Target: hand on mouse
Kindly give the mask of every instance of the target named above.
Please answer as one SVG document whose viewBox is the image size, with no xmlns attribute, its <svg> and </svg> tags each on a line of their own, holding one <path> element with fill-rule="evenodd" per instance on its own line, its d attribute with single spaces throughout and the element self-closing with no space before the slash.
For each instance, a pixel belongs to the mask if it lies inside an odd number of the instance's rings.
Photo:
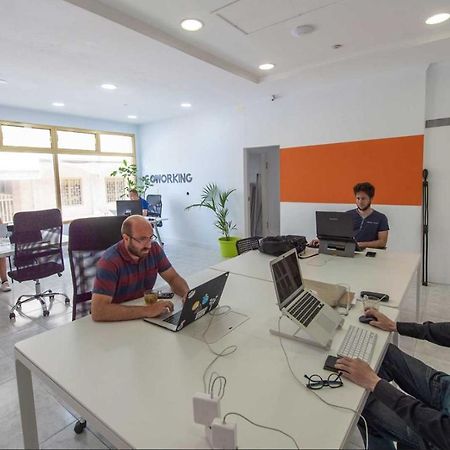
<svg viewBox="0 0 450 450">
<path fill-rule="evenodd" d="M 366 316 L 371 316 L 376 319 L 371 321 L 368 323 L 373 326 L 383 330 L 392 332 L 397 331 L 396 323 L 383 314 L 377 310 L 370 308 L 364 311 Z"/>
</svg>

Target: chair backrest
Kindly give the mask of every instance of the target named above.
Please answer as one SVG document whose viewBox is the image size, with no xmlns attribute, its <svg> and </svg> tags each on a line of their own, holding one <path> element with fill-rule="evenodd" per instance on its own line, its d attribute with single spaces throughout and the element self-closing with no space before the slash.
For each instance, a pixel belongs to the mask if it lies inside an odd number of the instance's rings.
<svg viewBox="0 0 450 450">
<path fill-rule="evenodd" d="M 91 300 L 93 285 L 96 273 L 96 265 L 105 250 L 122 239 L 121 230 L 122 223 L 127 218 L 124 216 L 107 216 L 100 217 L 77 219 L 71 222 L 69 229 L 69 241 L 68 248 L 72 279 L 73 289 L 73 305 L 72 320 L 76 319 L 77 304 Z"/>
<path fill-rule="evenodd" d="M 261 238 L 260 236 L 253 236 L 255 237 L 250 237 L 239 240 L 236 243 L 237 250 L 239 255 L 246 252 L 251 250 L 258 249 L 260 245 L 259 246 L 259 242 Z"/>
<path fill-rule="evenodd" d="M 148 207 L 148 215 L 151 216 L 157 217 L 161 217 L 162 211 L 162 199 L 161 195 L 155 194 L 149 194 L 146 199 L 149 206 Z"/>
<path fill-rule="evenodd" d="M 44 276 L 46 276 L 64 271 L 64 262 L 62 252 L 62 219 L 60 209 L 49 209 L 46 210 L 17 212 L 13 218 L 14 230 L 10 239 L 15 248 L 14 259 L 14 264 L 17 270 L 22 272 L 22 278 L 26 274 L 25 270 L 29 269 L 31 274 L 31 269 L 40 266 L 46 265 L 50 272 L 54 269 L 53 273 Z"/>
</svg>

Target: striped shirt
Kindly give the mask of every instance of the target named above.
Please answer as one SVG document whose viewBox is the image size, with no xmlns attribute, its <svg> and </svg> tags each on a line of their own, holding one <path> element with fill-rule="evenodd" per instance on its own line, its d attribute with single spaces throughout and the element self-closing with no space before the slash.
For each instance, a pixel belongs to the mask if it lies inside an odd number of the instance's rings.
<svg viewBox="0 0 450 450">
<path fill-rule="evenodd" d="M 125 248 L 124 242 L 120 241 L 106 250 L 98 262 L 96 270 L 96 277 L 94 282 L 93 293 L 105 295 L 112 297 L 112 303 L 120 303 L 125 301 L 143 297 L 145 290 L 153 288 L 156 280 L 157 274 L 165 271 L 172 267 L 163 250 L 157 243 L 153 242 L 148 255 L 135 262 L 130 256 Z"/>
</svg>

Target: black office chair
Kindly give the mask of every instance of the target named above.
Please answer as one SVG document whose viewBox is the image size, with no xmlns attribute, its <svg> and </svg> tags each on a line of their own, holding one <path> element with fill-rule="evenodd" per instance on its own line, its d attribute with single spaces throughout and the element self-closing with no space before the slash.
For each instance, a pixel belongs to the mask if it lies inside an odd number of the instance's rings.
<svg viewBox="0 0 450 450">
<path fill-rule="evenodd" d="M 87 305 L 87 302 L 91 300 L 94 280 L 96 272 L 96 264 L 105 250 L 122 239 L 121 230 L 122 223 L 127 218 L 124 216 L 107 216 L 100 217 L 77 219 L 71 222 L 69 229 L 69 240 L 68 249 L 71 271 L 73 288 L 72 315 L 72 320 L 76 320 L 78 305 L 82 304 Z M 90 312 L 83 308 L 85 313 Z"/>
<path fill-rule="evenodd" d="M 20 282 L 35 280 L 35 294 L 20 296 L 10 311 L 9 318 L 14 319 L 16 310 L 20 311 L 22 304 L 35 299 L 41 303 L 44 316 L 48 316 L 49 312 L 45 300 L 46 296 L 52 302 L 57 294 L 64 297 L 66 305 L 71 302 L 65 294 L 55 292 L 51 290 L 41 291 L 40 279 L 56 274 L 61 277 L 64 267 L 64 261 L 62 251 L 62 221 L 60 209 L 50 209 L 48 210 L 18 212 L 13 216 L 14 230 L 11 241 L 14 245 L 14 269 L 9 271 L 8 275 L 14 280 Z"/>
<path fill-rule="evenodd" d="M 157 217 L 161 217 L 162 213 L 162 202 L 161 195 L 154 194 L 150 194 L 147 196 L 148 210 L 148 216 Z M 162 221 L 157 224 L 158 228 L 162 226 Z"/>
<path fill-rule="evenodd" d="M 255 237 L 250 237 L 238 240 L 236 243 L 237 251 L 239 255 L 248 251 L 252 250 L 259 249 L 260 245 L 259 242 L 261 238 L 260 236 L 253 236 Z"/>
</svg>

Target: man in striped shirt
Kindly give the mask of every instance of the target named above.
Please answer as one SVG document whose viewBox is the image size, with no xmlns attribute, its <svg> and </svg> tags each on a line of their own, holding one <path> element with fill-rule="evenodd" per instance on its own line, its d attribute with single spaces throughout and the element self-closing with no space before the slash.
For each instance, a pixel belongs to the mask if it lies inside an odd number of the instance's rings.
<svg viewBox="0 0 450 450">
<path fill-rule="evenodd" d="M 174 293 L 184 298 L 189 290 L 187 283 L 175 270 L 171 265 L 162 248 L 156 243 L 152 225 L 144 217 L 135 215 L 127 218 L 123 223 L 121 231 L 123 239 L 105 251 L 102 257 L 97 264 L 96 278 L 94 284 L 91 309 L 93 321 L 116 321 L 155 317 L 165 312 L 173 310 L 173 303 L 169 301 L 158 301 L 153 304 L 142 306 L 126 306 L 121 303 L 144 296 L 144 291 L 153 288 L 158 274 L 168 283 Z"/>
</svg>

